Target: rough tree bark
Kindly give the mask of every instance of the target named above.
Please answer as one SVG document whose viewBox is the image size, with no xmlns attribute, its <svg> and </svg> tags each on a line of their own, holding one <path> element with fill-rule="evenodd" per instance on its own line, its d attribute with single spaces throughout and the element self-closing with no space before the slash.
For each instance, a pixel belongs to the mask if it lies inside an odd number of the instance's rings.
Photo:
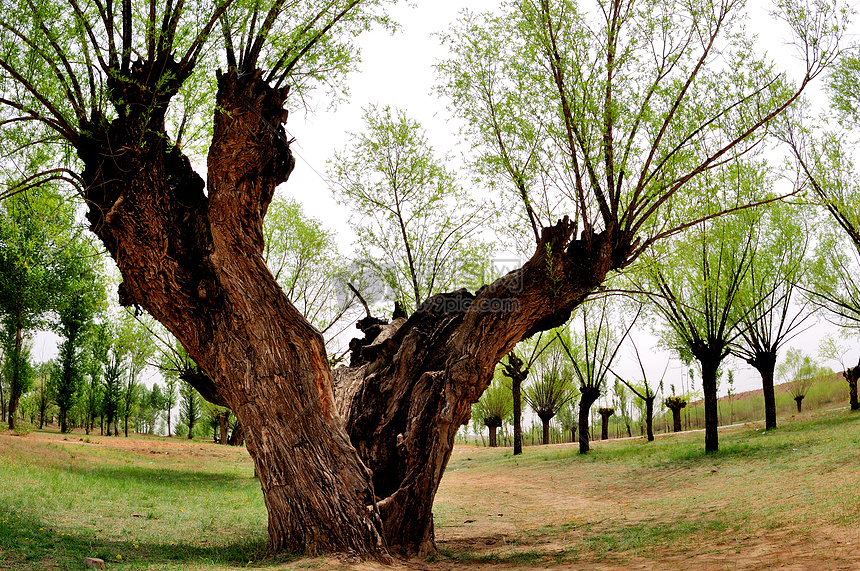
<svg viewBox="0 0 860 571">
<path fill-rule="evenodd" d="M 383 327 L 378 339 L 364 346 L 349 368 L 336 369 L 338 405 L 351 439 L 371 471 L 387 541 L 392 548 L 422 554 L 435 552 L 432 510 L 432 502 L 451 453 L 457 428 L 469 420 L 472 407 L 492 378 L 495 366 L 520 340 L 566 322 L 571 312 L 606 276 L 609 271 L 621 265 L 629 253 L 629 240 L 620 241 L 616 232 L 586 233 L 575 240 L 575 226 L 566 218 L 543 230 L 535 255 L 520 268 L 473 294 L 463 290 L 430 298 L 404 322 Z"/>
<path fill-rule="evenodd" d="M 590 448 L 589 443 L 589 419 L 591 406 L 596 402 L 600 395 L 600 388 L 581 385 L 580 388 L 580 400 L 578 416 L 579 448 L 579 453 L 584 454 L 588 452 Z"/>
<path fill-rule="evenodd" d="M 180 67 L 169 54 L 135 62 L 125 75 L 110 76 L 110 92 L 121 115 L 111 122 L 94 115 L 76 149 L 85 166 L 89 223 L 116 261 L 121 273 L 120 302 L 145 308 L 180 340 L 192 358 L 209 374 L 207 386 L 196 386 L 200 392 L 218 395 L 214 402 L 231 407 L 243 425 L 248 450 L 253 457 L 269 514 L 269 547 L 274 551 L 304 552 L 349 551 L 365 556 L 387 557 L 370 474 L 349 442 L 333 405 L 331 376 L 321 336 L 286 299 L 263 260 L 262 221 L 276 185 L 286 180 L 295 164 L 283 129 L 285 90 L 271 89 L 258 73 L 239 74 L 233 69 L 218 75 L 217 109 L 208 161 L 208 193 L 186 157 L 167 138 L 163 124 L 167 103 L 190 70 Z"/>
<path fill-rule="evenodd" d="M 634 247 L 631 236 L 612 225 L 598 234 L 587 227 L 578 239 L 576 225 L 565 218 L 543 232 L 534 256 L 520 268 L 474 294 L 462 291 L 430 298 L 384 342 L 362 349 L 365 360 L 344 372 L 336 406 L 331 372 L 321 336 L 286 298 L 263 260 L 262 222 L 276 186 L 287 179 L 295 163 L 284 131 L 286 90 L 270 88 L 259 72 L 218 74 L 217 108 L 208 160 L 208 189 L 164 131 L 166 106 L 192 68 L 178 65 L 168 53 L 141 60 L 109 77 L 109 91 L 119 115 L 111 121 L 94 113 L 75 145 L 83 163 L 90 225 L 115 260 L 124 280 L 119 290 L 121 304 L 142 307 L 172 332 L 207 375 L 191 383 L 211 401 L 232 408 L 242 425 L 248 449 L 255 463 L 269 515 L 269 543 L 271 550 L 316 553 L 340 550 L 387 559 L 386 540 L 391 548 L 426 553 L 435 551 L 431 506 L 459 426 L 469 420 L 471 408 L 489 383 L 495 366 L 522 338 L 567 322 L 571 311 L 613 271 L 628 262 Z"/>
<path fill-rule="evenodd" d="M 777 422 L 774 383 L 774 373 L 777 357 L 776 351 L 768 351 L 756 353 L 753 359 L 747 359 L 748 364 L 757 369 L 762 378 L 763 391 L 765 406 L 766 426 L 766 430 L 776 429 Z"/>
</svg>

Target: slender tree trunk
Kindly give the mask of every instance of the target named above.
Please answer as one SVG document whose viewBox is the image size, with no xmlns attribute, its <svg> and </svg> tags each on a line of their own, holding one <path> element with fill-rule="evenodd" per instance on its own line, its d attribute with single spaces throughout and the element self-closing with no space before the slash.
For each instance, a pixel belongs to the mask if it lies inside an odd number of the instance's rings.
<svg viewBox="0 0 860 571">
<path fill-rule="evenodd" d="M 21 394 L 23 392 L 21 375 L 23 342 L 23 332 L 21 327 L 17 327 L 15 341 L 12 358 L 12 373 L 10 382 L 9 401 L 7 413 L 10 431 L 15 429 L 16 414 Z M 17 318 L 20 324 L 21 319 L 21 312 L 19 307 Z"/>
<path fill-rule="evenodd" d="M 756 353 L 753 359 L 748 359 L 747 362 L 752 366 L 758 370 L 762 379 L 762 383 L 765 407 L 766 430 L 776 429 L 777 425 L 777 419 L 774 384 L 774 373 L 777 357 L 776 351 L 763 351 Z"/>
<path fill-rule="evenodd" d="M 505 375 L 511 379 L 511 384 L 513 404 L 513 455 L 522 455 L 522 385 L 527 377 L 528 372 L 524 367 L 524 363 L 513 350 L 507 356 L 506 360 L 502 360 L 502 369 Z"/>
<path fill-rule="evenodd" d="M 511 379 L 513 402 L 513 455 L 519 455 L 523 453 L 522 446 L 522 383 L 523 379 L 521 375 L 515 374 Z"/>
<path fill-rule="evenodd" d="M 3 388 L 2 382 L 0 382 L 0 422 L 6 423 L 6 410 L 7 404 Z"/>
<path fill-rule="evenodd" d="M 218 419 L 220 435 L 219 443 L 223 445 L 228 445 L 227 438 L 228 424 L 229 412 L 227 412 L 218 415 Z"/>
<path fill-rule="evenodd" d="M 654 441 L 653 422 L 653 414 L 655 395 L 645 397 L 646 411 L 646 421 L 647 441 L 650 442 Z"/>
<path fill-rule="evenodd" d="M 855 411 L 860 410 L 860 401 L 858 401 L 858 379 L 860 379 L 860 363 L 855 367 L 846 369 L 843 374 L 849 386 L 849 396 L 850 410 Z"/>
<path fill-rule="evenodd" d="M 589 423 L 591 407 L 600 395 L 599 389 L 592 387 L 586 387 L 580 387 L 580 400 L 578 416 L 579 450 L 580 455 L 588 452 L 590 448 L 589 443 Z"/>
</svg>

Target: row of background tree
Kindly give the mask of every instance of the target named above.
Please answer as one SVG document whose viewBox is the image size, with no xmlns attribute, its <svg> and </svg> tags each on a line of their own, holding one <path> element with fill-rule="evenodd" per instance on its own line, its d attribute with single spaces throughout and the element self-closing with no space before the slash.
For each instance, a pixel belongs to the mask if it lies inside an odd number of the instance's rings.
<svg viewBox="0 0 860 571">
<path fill-rule="evenodd" d="M 14 430 L 21 419 L 40 427 L 56 422 L 61 433 L 80 427 L 86 434 L 118 435 L 132 432 L 188 435 L 212 435 L 220 441 L 241 442 L 241 432 L 227 409 L 206 403 L 192 387 L 180 380 L 181 354 L 164 344 L 152 321 L 109 303 L 106 290 L 114 282 L 111 269 L 99 251 L 93 237 L 75 222 L 74 202 L 48 187 L 5 199 L 0 210 L 0 316 L 2 323 L 0 350 L 0 420 Z M 36 363 L 32 356 L 33 335 L 51 330 L 61 338 L 55 358 Z M 161 370 L 162 383 L 146 381 L 146 368 Z M 172 420 L 178 410 L 181 424 L 174 426 Z"/>
<path fill-rule="evenodd" d="M 535 363 L 530 382 L 521 393 L 521 410 L 531 410 L 531 416 L 523 419 L 522 446 L 578 442 L 577 433 L 581 394 L 572 367 L 558 374 L 556 370 L 547 371 L 542 363 Z M 776 377 L 781 381 L 776 394 L 777 416 L 787 418 L 799 414 L 841 407 L 849 400 L 849 388 L 841 374 L 835 374 L 830 368 L 818 364 L 801 350 L 791 348 L 778 368 Z M 617 377 L 612 385 L 605 378 L 601 384 L 599 400 L 588 410 L 589 424 L 588 440 L 630 437 L 645 437 L 648 432 L 646 395 L 651 391 L 644 382 L 636 382 L 631 389 Z M 513 446 L 514 404 L 511 383 L 500 368 L 500 372 L 473 408 L 472 423 L 462 426 L 457 440 L 462 443 L 489 446 Z M 656 388 L 652 421 L 652 434 L 704 428 L 704 412 L 701 385 L 696 385 L 696 370 L 690 367 L 677 386 L 671 383 L 665 392 L 663 379 Z M 719 426 L 760 422 L 764 419 L 765 405 L 762 390 L 737 393 L 733 371 L 729 369 L 719 373 L 718 389 L 725 381 L 727 394 L 719 399 Z"/>
</svg>

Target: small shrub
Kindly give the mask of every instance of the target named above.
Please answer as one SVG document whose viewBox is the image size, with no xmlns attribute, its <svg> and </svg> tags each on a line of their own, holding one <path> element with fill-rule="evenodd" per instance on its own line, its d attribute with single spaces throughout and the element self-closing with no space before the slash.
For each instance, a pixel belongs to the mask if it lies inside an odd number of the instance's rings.
<svg viewBox="0 0 860 571">
<path fill-rule="evenodd" d="M 14 434 L 18 436 L 27 436 L 32 430 L 32 426 L 28 424 L 18 423 L 14 429 Z"/>
</svg>

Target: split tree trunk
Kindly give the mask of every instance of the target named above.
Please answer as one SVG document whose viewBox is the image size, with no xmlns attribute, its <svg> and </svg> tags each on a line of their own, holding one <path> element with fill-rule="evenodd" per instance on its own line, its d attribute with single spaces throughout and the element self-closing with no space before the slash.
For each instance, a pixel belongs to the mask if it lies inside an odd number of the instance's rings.
<svg viewBox="0 0 860 571">
<path fill-rule="evenodd" d="M 350 367 L 336 370 L 338 407 L 344 417 L 351 440 L 372 472 L 387 542 L 394 549 L 427 554 L 436 552 L 431 505 L 451 452 L 458 427 L 470 419 L 471 409 L 492 378 L 495 366 L 522 338 L 567 322 L 572 311 L 613 266 L 606 234 L 585 234 L 581 240 L 573 240 L 573 225 L 565 218 L 550 228 L 545 228 L 534 256 L 520 268 L 474 294 L 462 290 L 429 298 L 408 320 L 383 327 L 378 340 L 366 344 Z M 547 272 L 548 266 L 559 272 L 554 280 Z"/>
<path fill-rule="evenodd" d="M 762 378 L 762 383 L 765 407 L 766 430 L 776 429 L 777 425 L 777 419 L 774 384 L 774 372 L 777 358 L 776 351 L 758 352 L 753 359 L 748 359 L 747 362 L 752 366 L 757 369 Z"/>
<path fill-rule="evenodd" d="M 365 353 L 365 361 L 343 372 L 335 410 L 332 376 L 321 336 L 286 298 L 264 262 L 262 223 L 276 186 L 287 179 L 295 163 L 284 131 L 286 90 L 271 89 L 257 72 L 219 74 L 213 139 L 208 158 L 208 188 L 165 134 L 164 117 L 168 102 L 190 71 L 162 53 L 156 61 L 135 61 L 128 73 L 111 75 L 109 88 L 119 115 L 111 122 L 97 115 L 84 127 L 77 149 L 84 166 L 89 223 L 114 258 L 122 276 L 120 303 L 144 308 L 178 338 L 194 361 L 209 375 L 194 387 L 232 409 L 242 426 L 258 474 L 269 515 L 269 543 L 271 550 L 313 553 L 336 551 L 387 559 L 387 547 L 422 553 L 434 553 L 432 505 L 459 426 L 470 419 L 471 409 L 492 378 L 495 365 L 523 338 L 565 323 L 576 306 L 605 279 L 608 272 L 630 261 L 632 237 L 612 226 L 598 234 L 587 228 L 577 240 L 575 225 L 566 218 L 543 231 L 534 256 L 520 268 L 473 295 L 464 291 L 432 297 L 386 340 Z"/>
</svg>

